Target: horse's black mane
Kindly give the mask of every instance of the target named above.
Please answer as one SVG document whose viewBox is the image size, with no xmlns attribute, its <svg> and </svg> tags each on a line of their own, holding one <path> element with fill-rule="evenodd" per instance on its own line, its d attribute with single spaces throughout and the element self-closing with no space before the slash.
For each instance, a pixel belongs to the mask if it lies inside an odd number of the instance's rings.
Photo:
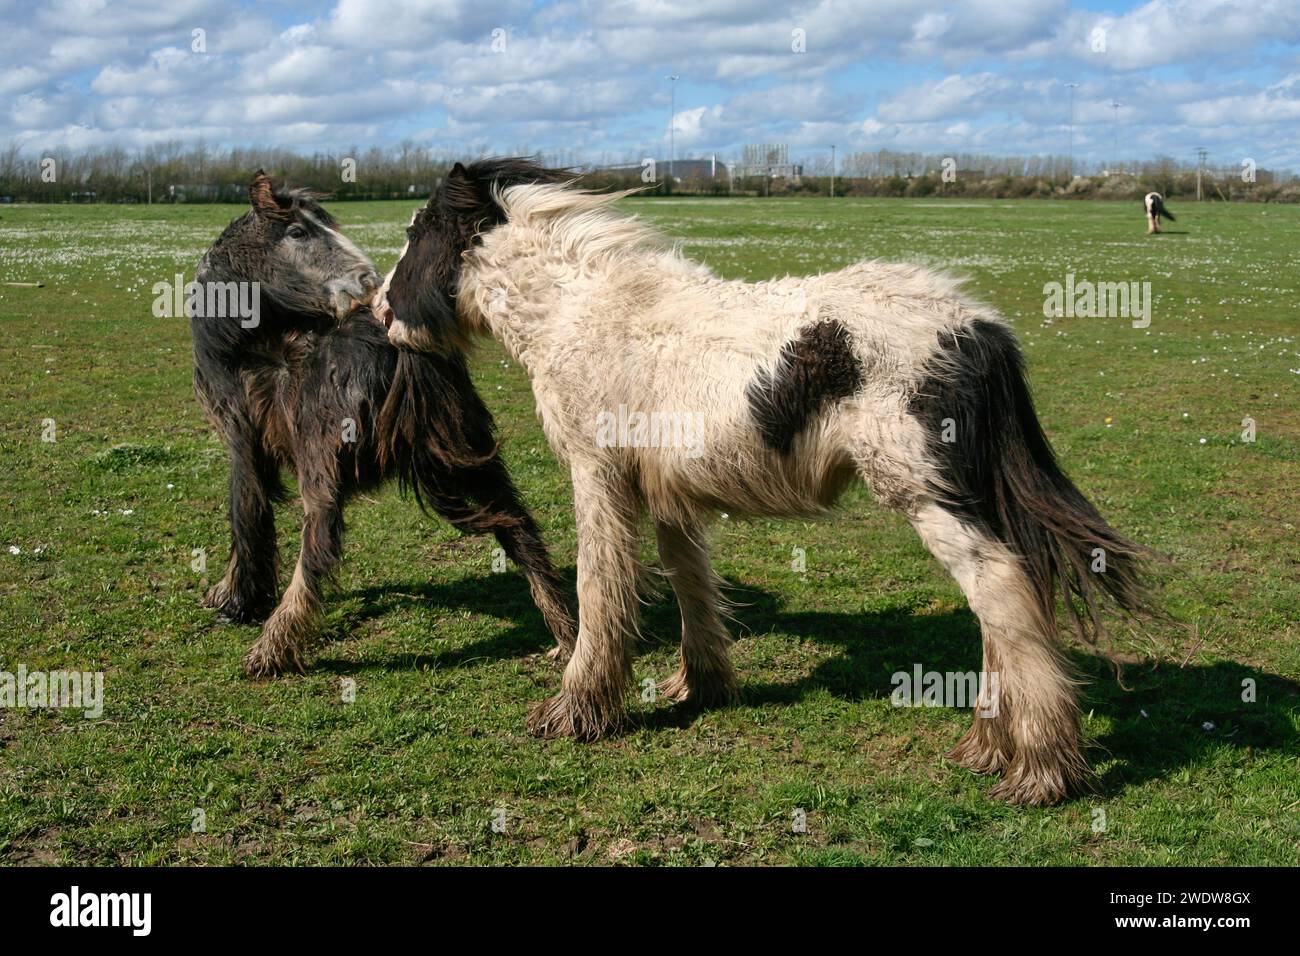
<svg viewBox="0 0 1300 956">
<path fill-rule="evenodd" d="M 438 221 L 458 220 L 474 231 L 462 237 L 468 241 L 473 234 L 499 224 L 505 220 L 505 214 L 493 197 L 494 191 L 520 185 L 567 182 L 577 177 L 577 173 L 570 169 L 546 167 L 526 157 L 504 157 L 476 160 L 466 165 L 457 163 L 439 185 L 408 231 L 412 238 L 424 234 Z"/>
<path fill-rule="evenodd" d="M 321 200 L 330 198 L 329 194 L 320 192 L 306 187 L 292 189 L 277 189 L 273 194 L 276 203 L 283 211 L 286 219 L 292 218 L 294 212 L 300 210 L 309 214 L 322 224 L 331 228 L 337 228 L 337 222 L 321 204 Z"/>
</svg>

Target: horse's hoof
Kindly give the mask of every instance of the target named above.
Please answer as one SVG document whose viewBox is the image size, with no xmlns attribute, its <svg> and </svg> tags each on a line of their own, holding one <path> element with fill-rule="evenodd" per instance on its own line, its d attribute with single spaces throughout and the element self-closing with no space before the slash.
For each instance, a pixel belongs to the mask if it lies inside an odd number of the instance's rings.
<svg viewBox="0 0 1300 956">
<path fill-rule="evenodd" d="M 737 702 L 740 696 L 738 682 L 734 671 L 730 670 L 705 673 L 696 673 L 688 677 L 684 669 L 680 668 L 672 676 L 658 683 L 656 689 L 658 696 L 668 701 L 693 710 L 709 709 L 728 706 Z"/>
<path fill-rule="evenodd" d="M 1078 754 L 1068 758 L 1055 767 L 1041 765 L 1031 771 L 1027 762 L 1017 755 L 1001 780 L 989 793 L 990 798 L 1018 806 L 1049 806 L 1092 789 L 1092 772 Z"/>
<path fill-rule="evenodd" d="M 271 649 L 260 642 L 252 647 L 243 658 L 242 667 L 244 675 L 251 679 L 263 679 L 290 672 L 305 673 L 306 665 L 300 653 L 294 648 Z"/>
<path fill-rule="evenodd" d="M 563 692 L 533 706 L 527 720 L 528 728 L 534 735 L 546 739 L 569 737 L 582 741 L 592 741 L 614 732 L 623 724 L 624 713 L 581 703 Z"/>
<path fill-rule="evenodd" d="M 244 624 L 262 623 L 269 617 L 275 606 L 274 597 L 250 597 L 230 593 L 222 581 L 210 589 L 201 601 L 201 606 L 214 609 L 219 620 L 225 623 Z"/>
</svg>

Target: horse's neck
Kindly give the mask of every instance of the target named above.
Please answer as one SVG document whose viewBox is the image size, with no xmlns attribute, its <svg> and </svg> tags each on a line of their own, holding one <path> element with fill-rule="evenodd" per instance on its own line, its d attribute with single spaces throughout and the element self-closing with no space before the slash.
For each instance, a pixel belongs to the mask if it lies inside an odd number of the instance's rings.
<svg viewBox="0 0 1300 956">
<path fill-rule="evenodd" d="M 548 236 L 538 229 L 507 226 L 479 259 L 478 266 L 462 278 L 461 294 L 470 296 L 472 310 L 479 318 L 479 331 L 489 333 L 503 345 L 512 358 L 531 372 L 548 348 L 547 326 L 559 312 L 573 280 L 580 278 L 577 269 L 569 276 Z"/>
</svg>

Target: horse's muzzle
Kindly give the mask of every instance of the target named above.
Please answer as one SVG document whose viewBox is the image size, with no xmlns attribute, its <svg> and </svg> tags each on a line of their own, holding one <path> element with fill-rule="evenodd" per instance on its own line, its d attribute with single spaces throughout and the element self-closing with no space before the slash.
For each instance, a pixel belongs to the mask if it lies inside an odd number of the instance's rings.
<svg viewBox="0 0 1300 956">
<path fill-rule="evenodd" d="M 385 327 L 391 329 L 395 316 L 382 289 L 380 289 L 375 295 L 371 303 L 371 308 L 374 315 L 382 321 Z"/>
<path fill-rule="evenodd" d="M 380 277 L 372 271 L 363 271 L 351 277 L 330 282 L 326 287 L 330 298 L 331 305 L 338 321 L 342 322 L 355 312 L 367 306 L 375 295 L 379 286 Z"/>
</svg>

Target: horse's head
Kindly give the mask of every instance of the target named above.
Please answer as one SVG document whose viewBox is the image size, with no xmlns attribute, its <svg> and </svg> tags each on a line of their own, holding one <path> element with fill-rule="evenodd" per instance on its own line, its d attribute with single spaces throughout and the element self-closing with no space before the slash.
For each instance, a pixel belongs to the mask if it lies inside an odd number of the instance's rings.
<svg viewBox="0 0 1300 956">
<path fill-rule="evenodd" d="M 371 260 L 340 231 L 334 219 L 319 203 L 319 195 L 308 190 L 277 191 L 269 178 L 259 169 L 249 188 L 251 210 L 231 225 L 204 258 L 200 272 L 222 281 L 259 282 L 264 300 L 285 317 L 343 319 L 372 299 L 380 279 Z"/>
<path fill-rule="evenodd" d="M 515 185 L 560 182 L 573 176 L 569 171 L 548 169 L 526 159 L 495 159 L 473 162 L 467 167 L 457 162 L 421 210 L 416 212 L 407 229 L 407 242 L 393 270 L 386 277 L 373 306 L 375 314 L 387 324 L 391 343 L 418 351 L 444 352 L 458 348 L 465 337 L 459 324 L 455 303 L 462 258 L 483 234 L 507 219 L 497 200 L 500 191 Z"/>
</svg>

